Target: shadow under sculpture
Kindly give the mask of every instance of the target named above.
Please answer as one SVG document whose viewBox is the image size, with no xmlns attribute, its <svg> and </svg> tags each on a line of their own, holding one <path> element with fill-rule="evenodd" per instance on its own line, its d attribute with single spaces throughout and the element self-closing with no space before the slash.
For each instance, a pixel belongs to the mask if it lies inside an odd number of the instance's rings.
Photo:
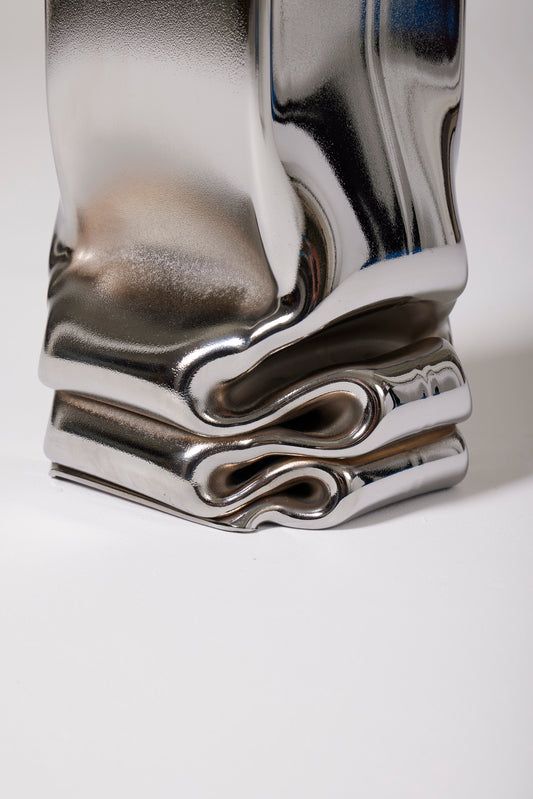
<svg viewBox="0 0 533 799">
<path fill-rule="evenodd" d="M 453 170 L 463 82 L 464 0 L 235 0 L 121 0 L 115 3 L 47 1 L 47 66 L 50 122 L 61 195 L 50 265 L 49 318 L 40 368 L 42 380 L 57 392 L 45 444 L 54 474 L 202 522 L 233 529 L 254 529 L 267 522 L 303 528 L 325 528 L 399 499 L 458 483 L 467 471 L 467 452 L 456 426 L 472 412 L 469 389 L 450 340 L 449 315 L 467 277 L 466 253 L 454 203 Z"/>
</svg>

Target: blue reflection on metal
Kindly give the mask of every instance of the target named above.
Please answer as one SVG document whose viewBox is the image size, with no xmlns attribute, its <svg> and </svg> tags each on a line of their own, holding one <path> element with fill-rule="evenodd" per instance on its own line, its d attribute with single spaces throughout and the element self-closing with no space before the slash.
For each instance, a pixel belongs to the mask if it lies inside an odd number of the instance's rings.
<svg viewBox="0 0 533 799">
<path fill-rule="evenodd" d="M 393 0 L 391 7 L 391 15 L 390 26 L 393 33 L 400 35 L 416 33 L 424 37 L 455 39 L 458 34 L 460 19 L 460 3 L 456 0 Z"/>
</svg>

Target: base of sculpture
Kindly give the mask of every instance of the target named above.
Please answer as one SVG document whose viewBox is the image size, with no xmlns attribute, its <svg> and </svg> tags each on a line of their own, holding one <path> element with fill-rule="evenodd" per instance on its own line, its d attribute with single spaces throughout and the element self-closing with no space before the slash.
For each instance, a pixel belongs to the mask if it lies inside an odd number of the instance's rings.
<svg viewBox="0 0 533 799">
<path fill-rule="evenodd" d="M 58 394 L 47 437 L 46 450 L 53 463 L 52 476 L 82 484 L 182 518 L 223 529 L 250 532 L 265 524 L 280 524 L 294 528 L 321 529 L 335 526 L 373 510 L 409 497 L 453 486 L 462 480 L 467 471 L 468 457 L 463 439 L 455 426 L 447 426 L 418 434 L 356 457 L 316 458 L 302 456 L 257 454 L 255 458 L 240 463 L 228 453 L 222 462 L 197 467 L 192 475 L 187 465 L 192 459 L 180 431 L 158 420 L 145 418 L 136 413 L 82 397 Z M 468 388 L 455 390 L 454 402 L 469 402 Z"/>
</svg>

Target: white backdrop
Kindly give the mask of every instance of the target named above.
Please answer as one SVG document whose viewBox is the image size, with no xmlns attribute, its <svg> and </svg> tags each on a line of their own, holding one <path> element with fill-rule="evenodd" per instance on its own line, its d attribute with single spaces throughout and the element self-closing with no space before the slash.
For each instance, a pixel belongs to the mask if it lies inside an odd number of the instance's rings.
<svg viewBox="0 0 533 799">
<path fill-rule="evenodd" d="M 9 799 L 177 799 L 418 799 L 531 799 L 533 795 L 533 246 L 533 96 L 533 3 L 529 0 L 468 0 L 467 77 L 458 188 L 461 215 L 470 255 L 470 283 L 454 314 L 455 342 L 469 375 L 476 405 L 474 418 L 464 427 L 473 460 L 467 481 L 453 491 L 406 502 L 334 531 L 316 533 L 275 530 L 249 536 L 213 532 L 85 489 L 49 480 L 41 445 L 52 395 L 37 383 L 36 370 L 44 324 L 48 249 L 58 200 L 45 109 L 42 0 L 0 0 L 0 215 L 2 254 L 1 530 L 0 535 L 0 795 Z"/>
</svg>

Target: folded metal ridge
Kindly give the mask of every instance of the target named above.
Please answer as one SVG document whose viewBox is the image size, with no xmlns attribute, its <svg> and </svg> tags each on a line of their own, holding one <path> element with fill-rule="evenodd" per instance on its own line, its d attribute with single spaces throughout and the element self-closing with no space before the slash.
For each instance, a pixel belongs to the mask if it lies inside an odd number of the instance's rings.
<svg viewBox="0 0 533 799">
<path fill-rule="evenodd" d="M 149 477 L 152 497 L 162 509 L 172 509 L 192 517 L 209 519 L 211 523 L 252 529 L 274 518 L 285 524 L 322 527 L 327 519 L 344 520 L 368 507 L 367 494 L 373 507 L 392 501 L 383 479 L 438 461 L 446 461 L 446 479 L 457 483 L 466 468 L 466 451 L 454 425 L 470 414 L 470 394 L 450 343 L 435 338 L 420 347 L 404 349 L 379 365 L 379 370 L 345 369 L 341 377 L 330 374 L 330 388 L 319 393 L 318 419 L 315 399 L 302 404 L 299 417 L 292 416 L 282 424 L 258 428 L 252 433 L 206 437 L 136 411 L 76 394 L 57 392 L 46 447 L 49 457 L 69 470 L 57 474 L 85 473 L 84 481 L 102 482 L 143 502 L 143 487 Z M 413 484 L 431 489 L 437 484 L 433 470 L 425 469 Z M 369 419 L 359 393 L 352 393 L 355 386 L 374 398 L 371 406 L 375 416 Z M 378 482 L 382 484 L 380 501 L 364 487 Z M 350 404 L 361 403 L 354 414 Z"/>
<path fill-rule="evenodd" d="M 301 528 L 318 529 L 340 523 L 400 498 L 454 484 L 463 478 L 467 465 L 467 455 L 462 437 L 454 426 L 443 427 L 395 442 L 378 450 L 351 457 L 324 458 L 311 451 L 306 455 L 278 454 L 261 455 L 251 450 L 247 459 L 234 459 L 232 451 L 226 450 L 224 464 L 208 457 L 203 461 L 178 429 L 129 411 L 84 398 L 58 395 L 47 439 L 47 452 L 62 459 L 53 466 L 53 475 L 102 489 L 163 511 L 224 528 L 252 530 L 270 522 Z M 148 476 L 151 488 L 150 496 L 143 492 Z"/>
</svg>

